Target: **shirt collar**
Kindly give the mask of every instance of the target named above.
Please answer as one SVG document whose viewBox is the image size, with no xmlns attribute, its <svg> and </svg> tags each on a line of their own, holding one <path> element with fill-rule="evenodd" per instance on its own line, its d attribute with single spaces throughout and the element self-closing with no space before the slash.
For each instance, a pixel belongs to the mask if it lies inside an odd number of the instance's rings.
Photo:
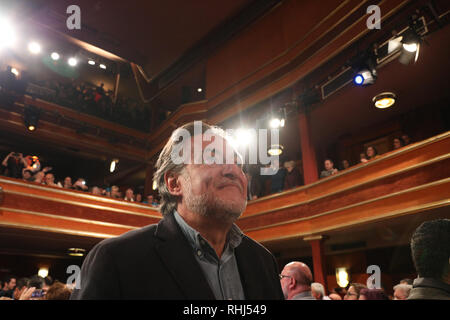
<svg viewBox="0 0 450 320">
<path fill-rule="evenodd" d="M 199 232 L 187 224 L 185 221 L 177 211 L 178 210 L 174 210 L 174 217 L 188 241 L 195 250 L 201 248 L 201 241 L 205 241 L 207 244 L 207 241 L 203 238 Z M 237 225 L 233 223 L 233 224 L 227 236 L 227 244 L 233 249 L 239 246 L 241 242 L 244 235 Z"/>
<path fill-rule="evenodd" d="M 438 289 L 443 290 L 449 293 L 450 293 L 450 285 L 439 280 L 431 278 L 416 278 L 413 283 L 413 287 L 415 288 L 420 287 L 429 287 Z"/>
</svg>

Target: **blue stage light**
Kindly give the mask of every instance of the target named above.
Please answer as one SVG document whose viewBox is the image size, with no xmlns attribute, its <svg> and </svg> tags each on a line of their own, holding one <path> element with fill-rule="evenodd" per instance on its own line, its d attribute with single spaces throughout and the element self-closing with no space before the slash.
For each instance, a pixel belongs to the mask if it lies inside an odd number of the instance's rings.
<svg viewBox="0 0 450 320">
<path fill-rule="evenodd" d="M 354 83 L 358 85 L 362 85 L 364 81 L 364 77 L 362 75 L 358 74 L 354 77 Z"/>
</svg>

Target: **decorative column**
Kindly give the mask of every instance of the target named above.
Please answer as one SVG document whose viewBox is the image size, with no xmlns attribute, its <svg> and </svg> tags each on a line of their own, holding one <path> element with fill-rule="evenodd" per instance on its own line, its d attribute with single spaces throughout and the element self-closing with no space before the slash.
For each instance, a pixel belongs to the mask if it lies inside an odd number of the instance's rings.
<svg viewBox="0 0 450 320">
<path fill-rule="evenodd" d="M 323 243 L 326 239 L 326 237 L 321 235 L 316 235 L 318 236 L 305 237 L 304 240 L 309 242 L 311 246 L 312 250 L 313 266 L 314 278 L 314 282 L 319 282 L 324 286 L 325 290 L 325 294 L 327 294 L 327 282 L 325 264 L 325 259 L 324 252 Z"/>
<path fill-rule="evenodd" d="M 302 160 L 304 180 L 305 185 L 312 183 L 318 180 L 318 171 L 315 150 L 311 140 L 310 127 L 310 123 L 307 111 L 303 107 L 299 106 L 299 118 L 298 122 L 299 128 L 301 149 L 302 153 Z"/>
</svg>

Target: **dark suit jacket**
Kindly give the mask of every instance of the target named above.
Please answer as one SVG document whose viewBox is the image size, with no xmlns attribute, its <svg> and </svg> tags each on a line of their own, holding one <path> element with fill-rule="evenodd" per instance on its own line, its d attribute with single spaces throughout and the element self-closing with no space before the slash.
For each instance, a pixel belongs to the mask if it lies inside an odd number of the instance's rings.
<svg viewBox="0 0 450 320">
<path fill-rule="evenodd" d="M 169 214 L 156 225 L 150 225 L 137 230 L 130 231 L 118 237 L 104 240 L 98 244 L 89 252 L 82 266 L 80 288 L 74 290 L 71 299 L 183 299 L 191 300 L 200 299 L 215 299 L 201 268 L 194 256 L 193 250 L 175 220 L 173 214 Z M 284 299 L 281 289 L 276 261 L 270 252 L 261 245 L 244 235 L 241 243 L 235 250 L 236 258 L 246 299 Z"/>
</svg>

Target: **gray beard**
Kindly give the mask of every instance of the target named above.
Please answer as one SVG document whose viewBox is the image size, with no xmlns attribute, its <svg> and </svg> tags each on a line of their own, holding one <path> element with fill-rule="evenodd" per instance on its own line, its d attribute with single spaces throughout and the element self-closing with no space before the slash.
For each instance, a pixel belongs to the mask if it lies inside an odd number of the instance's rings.
<svg viewBox="0 0 450 320">
<path fill-rule="evenodd" d="M 226 222 L 235 222 L 239 218 L 246 207 L 247 201 L 225 201 L 219 198 L 214 198 L 210 192 L 197 196 L 192 194 L 191 181 L 189 176 L 186 173 L 184 176 L 186 180 L 186 193 L 185 200 L 186 206 L 190 211 L 205 217 L 209 217 Z"/>
</svg>

